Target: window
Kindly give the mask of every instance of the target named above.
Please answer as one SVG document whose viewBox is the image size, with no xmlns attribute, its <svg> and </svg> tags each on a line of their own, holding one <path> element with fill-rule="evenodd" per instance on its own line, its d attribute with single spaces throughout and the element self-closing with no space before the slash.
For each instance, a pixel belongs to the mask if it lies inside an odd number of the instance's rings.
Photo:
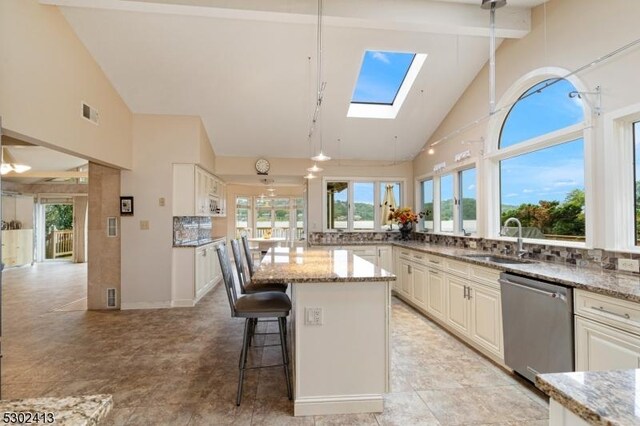
<svg viewBox="0 0 640 426">
<path fill-rule="evenodd" d="M 421 184 L 422 188 L 421 194 L 422 196 L 422 211 L 426 213 L 423 218 L 423 230 L 428 231 L 434 231 L 434 202 L 433 183 L 433 179 L 423 181 Z"/>
<path fill-rule="evenodd" d="M 472 168 L 460 171 L 460 186 L 459 190 L 461 207 L 460 205 L 461 230 L 464 235 L 475 234 L 477 231 L 477 208 L 476 185 L 476 168 Z"/>
<path fill-rule="evenodd" d="M 395 181 L 372 181 L 328 180 L 324 182 L 325 194 L 325 230 L 331 230 L 368 231 L 397 229 L 396 225 L 387 221 L 390 206 L 398 207 L 402 205 L 402 183 Z"/>
<path fill-rule="evenodd" d="M 377 51 L 365 51 L 360 71 L 354 90 L 347 116 L 365 118 L 383 118 L 394 119 L 403 103 L 426 58 L 425 54 Z"/>
<path fill-rule="evenodd" d="M 453 215 L 454 209 L 454 188 L 453 175 L 451 174 L 441 176 L 440 181 L 440 232 L 454 232 L 454 219 Z"/>
<path fill-rule="evenodd" d="M 237 196 L 236 201 L 236 236 L 247 235 L 254 237 L 262 237 L 266 229 L 271 229 L 273 237 L 299 240 L 304 237 L 304 199 L 300 197 L 257 197 Z M 251 214 L 253 200 L 254 214 Z"/>
<path fill-rule="evenodd" d="M 635 214 L 635 244 L 636 246 L 640 245 L 640 150 L 638 146 L 640 143 L 640 122 L 635 122 L 633 125 L 633 138 L 634 160 L 634 196 L 635 206 L 634 210 Z"/>
<path fill-rule="evenodd" d="M 524 238 L 563 240 L 584 242 L 586 234 L 585 187 L 585 146 L 582 126 L 577 126 L 585 121 L 582 99 L 577 94 L 575 87 L 567 80 L 554 78 L 543 81 L 530 88 L 518 99 L 505 118 L 498 142 L 499 150 L 492 157 L 496 163 L 499 176 L 499 216 L 500 226 L 508 217 L 516 217 L 522 222 Z M 514 237 L 517 230 L 511 227 L 503 230 L 504 234 Z"/>
<path fill-rule="evenodd" d="M 385 52 L 377 51 L 365 51 L 361 68 L 351 103 L 383 104 L 392 105 L 415 57 L 414 53 Z"/>
</svg>

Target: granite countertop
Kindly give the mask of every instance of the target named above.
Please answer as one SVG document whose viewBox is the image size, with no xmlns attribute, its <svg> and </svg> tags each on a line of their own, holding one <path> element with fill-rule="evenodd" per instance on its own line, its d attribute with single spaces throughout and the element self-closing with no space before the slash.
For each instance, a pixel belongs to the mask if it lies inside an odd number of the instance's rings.
<svg viewBox="0 0 640 426">
<path fill-rule="evenodd" d="M 543 374 L 536 377 L 536 386 L 557 402 L 578 416 L 591 424 L 600 425 L 640 425 L 640 414 L 638 398 L 640 391 L 640 369 L 626 370 Z"/>
<path fill-rule="evenodd" d="M 535 261 L 519 264 L 500 264 L 484 260 L 465 257 L 464 255 L 489 253 L 476 250 L 459 248 L 413 241 L 399 241 L 380 241 L 349 244 L 354 246 L 363 245 L 391 245 L 419 251 L 426 253 L 454 259 L 524 276 L 545 280 L 564 285 L 640 303 L 640 276 L 612 271 L 591 269 L 545 262 Z"/>
<path fill-rule="evenodd" d="M 26 399 L 8 400 L 0 400 L 0 413 L 24 413 L 28 412 L 32 414 L 52 413 L 56 424 L 59 425 L 71 425 L 75 426 L 96 425 L 103 419 L 104 419 L 111 408 L 113 403 L 111 395 L 88 395 L 90 396 L 68 397 L 58 398 L 50 397 Z M 47 424 L 41 420 L 38 423 L 33 419 L 30 423 Z"/>
<path fill-rule="evenodd" d="M 174 248 L 195 248 L 214 243 L 225 240 L 225 237 L 217 237 L 219 238 L 204 239 L 176 244 L 173 245 Z"/>
<path fill-rule="evenodd" d="M 288 282 L 292 283 L 343 282 L 363 282 L 396 281 L 396 276 L 355 255 L 351 251 L 342 249 L 314 248 L 316 249 L 283 247 L 270 249 L 263 259 L 251 280 L 255 283 L 261 283 Z"/>
</svg>

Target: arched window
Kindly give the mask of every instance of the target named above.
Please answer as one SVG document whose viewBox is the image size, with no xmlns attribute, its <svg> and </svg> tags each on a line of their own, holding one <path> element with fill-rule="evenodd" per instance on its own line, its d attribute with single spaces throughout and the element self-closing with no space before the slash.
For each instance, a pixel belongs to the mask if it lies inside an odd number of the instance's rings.
<svg viewBox="0 0 640 426">
<path fill-rule="evenodd" d="M 499 219 L 501 226 L 509 216 L 518 218 L 522 222 L 524 238 L 584 242 L 586 237 L 585 184 L 585 154 L 584 131 L 585 115 L 583 101 L 574 85 L 566 79 L 552 78 L 537 83 L 520 95 L 504 119 L 498 140 L 498 149 L 493 156 L 499 171 Z M 501 231 L 508 236 L 515 236 L 516 228 L 506 228 Z"/>
</svg>

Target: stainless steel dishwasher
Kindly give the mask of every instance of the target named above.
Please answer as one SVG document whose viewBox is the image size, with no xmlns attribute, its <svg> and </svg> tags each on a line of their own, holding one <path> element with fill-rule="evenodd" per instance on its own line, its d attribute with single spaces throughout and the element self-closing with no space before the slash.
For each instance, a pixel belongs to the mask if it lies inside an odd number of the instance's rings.
<svg viewBox="0 0 640 426">
<path fill-rule="evenodd" d="M 533 382 L 536 374 L 574 371 L 573 290 L 569 288 L 507 273 L 502 273 L 499 281 L 501 285 L 505 363 L 512 369 Z"/>
</svg>

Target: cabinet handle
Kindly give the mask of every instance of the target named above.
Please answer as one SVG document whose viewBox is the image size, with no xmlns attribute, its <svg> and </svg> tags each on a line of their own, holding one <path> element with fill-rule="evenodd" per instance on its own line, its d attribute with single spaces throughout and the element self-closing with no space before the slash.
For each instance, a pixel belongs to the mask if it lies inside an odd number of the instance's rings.
<svg viewBox="0 0 640 426">
<path fill-rule="evenodd" d="M 423 258 L 423 256 L 414 255 L 414 258 L 422 260 Z"/>
<path fill-rule="evenodd" d="M 472 299 L 471 292 L 472 289 L 469 285 L 467 288 L 467 296 L 468 300 L 471 300 Z"/>
<path fill-rule="evenodd" d="M 382 256 L 381 255 L 381 251 L 382 250 L 378 249 L 378 257 Z"/>
<path fill-rule="evenodd" d="M 408 265 L 408 273 L 410 274 L 412 273 L 412 269 L 411 265 Z"/>
<path fill-rule="evenodd" d="M 439 272 L 434 270 L 431 270 L 430 273 L 434 275 L 439 275 Z"/>
<path fill-rule="evenodd" d="M 466 299 L 467 297 L 467 287 L 468 286 L 464 285 L 463 297 Z"/>
<path fill-rule="evenodd" d="M 592 306 L 591 307 L 591 308 L 599 311 L 602 312 L 612 315 L 626 319 L 630 319 L 631 318 L 629 314 L 627 313 L 621 314 L 610 311 L 601 306 L 600 307 Z"/>
<path fill-rule="evenodd" d="M 430 260 L 428 261 L 435 264 L 439 264 L 440 262 L 441 261 Z"/>
<path fill-rule="evenodd" d="M 409 253 L 407 252 L 401 252 L 401 254 L 405 255 L 409 255 Z"/>
</svg>

